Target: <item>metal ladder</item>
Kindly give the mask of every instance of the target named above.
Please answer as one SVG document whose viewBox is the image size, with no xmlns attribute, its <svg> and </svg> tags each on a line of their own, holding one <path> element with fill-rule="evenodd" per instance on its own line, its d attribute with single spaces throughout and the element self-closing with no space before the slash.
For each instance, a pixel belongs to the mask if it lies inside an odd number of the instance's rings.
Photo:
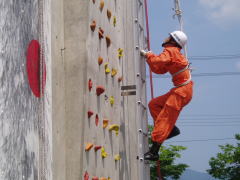
<svg viewBox="0 0 240 180">
<path fill-rule="evenodd" d="M 145 33 L 145 5 L 143 0 L 134 0 L 133 10 L 134 24 L 134 41 L 135 47 L 134 51 L 135 63 L 136 85 L 136 122 L 138 126 L 138 140 L 138 156 L 137 154 L 139 180 L 149 180 L 150 176 L 149 165 L 145 163 L 143 155 L 148 149 L 148 132 L 147 111 L 146 88 L 146 67 L 145 58 L 140 56 L 140 49 L 146 49 L 147 45 Z"/>
</svg>

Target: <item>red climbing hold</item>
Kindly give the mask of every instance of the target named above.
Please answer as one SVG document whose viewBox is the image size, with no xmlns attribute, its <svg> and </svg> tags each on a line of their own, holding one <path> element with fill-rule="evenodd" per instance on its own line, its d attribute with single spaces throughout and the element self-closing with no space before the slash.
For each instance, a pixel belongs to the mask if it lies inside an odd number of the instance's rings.
<svg viewBox="0 0 240 180">
<path fill-rule="evenodd" d="M 93 86 L 93 83 L 91 79 L 89 79 L 88 84 L 89 90 L 90 92 Z"/>
<path fill-rule="evenodd" d="M 94 148 L 95 152 L 101 149 L 103 147 L 101 146 L 95 146 Z"/>
<path fill-rule="evenodd" d="M 89 109 L 88 114 L 88 118 L 92 118 L 90 117 L 94 114 L 92 110 L 91 112 Z"/>
<path fill-rule="evenodd" d="M 89 175 L 87 171 L 86 171 L 84 175 L 84 180 L 89 180 Z"/>
<path fill-rule="evenodd" d="M 43 61 L 43 66 L 42 71 L 43 71 L 42 75 L 42 79 L 40 79 L 41 74 L 40 59 L 40 45 L 38 41 L 36 40 L 32 40 L 29 45 L 27 51 L 27 62 L 26 62 L 29 85 L 33 93 L 36 97 L 40 97 L 41 95 L 41 93 L 43 93 L 46 82 L 46 66 L 44 62 Z M 40 85 L 42 88 L 42 92 L 40 92 Z"/>
<path fill-rule="evenodd" d="M 93 177 L 92 180 L 99 180 L 99 178 L 97 177 Z"/>
<path fill-rule="evenodd" d="M 98 114 L 96 114 L 95 121 L 96 126 L 98 126 L 99 120 Z"/>
<path fill-rule="evenodd" d="M 97 96 L 100 96 L 103 92 L 104 94 L 105 90 L 103 86 L 97 86 L 96 91 Z"/>
</svg>

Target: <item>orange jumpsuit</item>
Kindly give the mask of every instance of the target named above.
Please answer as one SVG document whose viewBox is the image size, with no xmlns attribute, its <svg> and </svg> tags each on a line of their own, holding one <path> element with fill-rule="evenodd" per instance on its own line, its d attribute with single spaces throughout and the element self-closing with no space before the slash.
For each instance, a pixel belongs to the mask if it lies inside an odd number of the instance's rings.
<svg viewBox="0 0 240 180">
<path fill-rule="evenodd" d="M 175 87 L 171 89 L 168 93 L 159 97 L 152 99 L 149 103 L 149 109 L 154 121 L 154 128 L 152 134 L 152 139 L 154 142 L 163 143 L 168 136 L 171 132 L 182 109 L 186 105 L 191 101 L 193 92 L 193 83 L 191 80 L 188 84 L 178 87 L 177 86 L 181 85 L 185 82 L 189 80 L 191 76 L 190 74 L 190 70 L 188 69 L 176 75 L 173 74 L 185 68 L 188 64 L 187 59 L 182 55 L 180 51 L 181 49 L 177 47 L 170 45 L 165 45 L 164 51 L 159 55 L 155 55 L 152 53 L 147 53 L 147 62 L 149 65 L 152 72 L 159 74 L 163 74 L 168 72 L 173 75 L 172 81 Z"/>
</svg>

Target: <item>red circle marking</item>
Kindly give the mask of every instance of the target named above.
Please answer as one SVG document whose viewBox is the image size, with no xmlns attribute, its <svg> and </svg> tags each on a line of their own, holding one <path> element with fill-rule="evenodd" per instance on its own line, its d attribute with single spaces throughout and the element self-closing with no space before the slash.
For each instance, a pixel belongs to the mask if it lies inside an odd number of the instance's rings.
<svg viewBox="0 0 240 180">
<path fill-rule="evenodd" d="M 42 81 L 40 81 L 40 45 L 38 41 L 36 40 L 32 40 L 29 44 L 27 51 L 27 73 L 28 77 L 29 85 L 33 93 L 36 97 L 40 97 L 41 96 L 40 89 L 40 83 L 42 83 L 42 95 L 46 82 L 46 66 L 44 60 L 43 63 L 43 74 Z"/>
</svg>

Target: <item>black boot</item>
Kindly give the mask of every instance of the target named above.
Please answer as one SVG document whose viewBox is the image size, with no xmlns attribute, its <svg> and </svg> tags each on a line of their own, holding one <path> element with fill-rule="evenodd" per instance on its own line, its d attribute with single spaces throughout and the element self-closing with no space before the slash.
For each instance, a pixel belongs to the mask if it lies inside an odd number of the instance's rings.
<svg viewBox="0 0 240 180">
<path fill-rule="evenodd" d="M 147 153 L 144 154 L 144 160 L 156 161 L 159 160 L 159 156 L 158 154 L 161 144 L 156 142 L 153 142 L 153 143 L 150 149 Z"/>
</svg>

